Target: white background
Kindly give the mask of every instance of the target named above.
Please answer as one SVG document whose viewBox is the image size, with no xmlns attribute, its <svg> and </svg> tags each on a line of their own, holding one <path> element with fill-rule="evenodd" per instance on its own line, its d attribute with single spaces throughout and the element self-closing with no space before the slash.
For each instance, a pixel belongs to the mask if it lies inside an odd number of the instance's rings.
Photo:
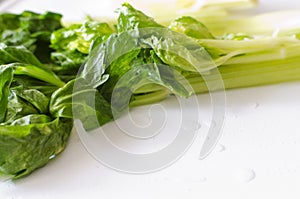
<svg viewBox="0 0 300 199">
<path fill-rule="evenodd" d="M 227 91 L 227 109 L 222 139 L 212 154 L 204 160 L 198 160 L 199 153 L 204 136 L 208 128 L 210 111 L 209 94 L 197 96 L 202 103 L 199 108 L 202 108 L 199 135 L 190 149 L 184 157 L 168 168 L 155 173 L 143 175 L 134 175 L 117 172 L 106 167 L 92 158 L 82 145 L 76 133 L 73 133 L 66 149 L 60 156 L 46 166 L 38 170 L 27 177 L 14 182 L 0 183 L 0 199 L 52 199 L 85 198 L 94 199 L 98 198 L 111 199 L 128 198 L 132 199 L 169 198 L 185 198 L 226 199 L 283 198 L 296 199 L 300 198 L 300 124 L 300 82 L 295 82 L 276 85 Z M 104 10 L 105 6 L 113 10 L 113 4 L 100 2 L 89 5 L 84 1 L 65 1 L 59 0 L 39 1 L 27 0 L 10 6 L 8 10 L 18 12 L 24 10 L 49 10 L 58 11 L 66 14 L 66 18 L 77 19 L 84 15 L 82 11 L 96 13 L 96 9 Z M 280 1 L 266 1 L 262 1 L 257 12 L 300 7 L 299 2 L 290 0 Z M 165 142 L 165 140 L 159 140 L 155 142 Z"/>
</svg>

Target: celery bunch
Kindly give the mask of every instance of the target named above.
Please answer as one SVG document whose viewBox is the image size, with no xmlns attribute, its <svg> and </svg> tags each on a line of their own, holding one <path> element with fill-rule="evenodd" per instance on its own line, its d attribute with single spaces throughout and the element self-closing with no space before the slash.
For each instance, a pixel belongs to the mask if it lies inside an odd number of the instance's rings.
<svg viewBox="0 0 300 199">
<path fill-rule="evenodd" d="M 125 2 L 118 11 L 119 16 L 115 24 L 102 23 L 89 18 L 81 24 L 73 24 L 64 28 L 60 23 L 61 15 L 49 12 L 42 15 L 28 11 L 18 15 L 6 13 L 0 14 L 0 148 L 0 174 L 17 178 L 27 175 L 36 169 L 44 165 L 64 149 L 75 119 L 80 119 L 86 130 L 91 130 L 116 119 L 129 106 L 135 106 L 157 102 L 173 95 L 188 97 L 193 94 L 211 91 L 207 88 L 209 81 L 216 82 L 220 77 L 212 71 L 219 70 L 226 89 L 254 86 L 290 81 L 300 80 L 300 23 L 296 20 L 286 20 L 291 16 L 296 16 L 297 12 L 283 16 L 279 13 L 235 19 L 231 17 L 226 9 L 210 6 L 200 15 L 180 17 L 170 22 L 160 23 Z M 233 0 L 232 2 L 250 2 L 246 0 Z M 278 20 L 270 23 L 275 16 Z"/>
<path fill-rule="evenodd" d="M 203 18 L 204 23 L 191 17 L 181 17 L 174 20 L 168 24 L 168 28 L 174 31 L 184 34 L 193 39 L 201 46 L 205 48 L 212 58 L 222 77 L 226 89 L 265 85 L 289 81 L 300 80 L 300 23 L 296 20 L 293 21 L 289 20 L 289 24 L 297 24 L 293 26 L 285 25 L 284 20 L 287 21 L 288 17 L 295 16 L 299 13 L 295 11 L 287 15 L 283 14 L 286 12 L 272 13 L 256 16 L 234 19 L 225 18 L 218 21 L 214 19 Z M 136 91 L 137 95 L 134 99 L 131 104 L 136 105 L 153 102 L 166 97 L 170 94 L 160 87 L 153 87 L 153 89 L 142 87 Z M 202 75 L 196 72 L 184 72 L 183 75 L 182 84 L 187 79 L 189 83 L 193 88 L 195 93 L 200 93 L 207 92 L 208 89 Z M 276 26 L 275 22 L 267 23 L 271 18 L 276 16 L 278 18 L 282 15 L 283 17 Z M 210 75 L 211 82 L 217 78 Z M 274 27 L 282 27 L 282 29 L 277 29 Z M 144 92 L 144 95 L 139 95 Z"/>
</svg>

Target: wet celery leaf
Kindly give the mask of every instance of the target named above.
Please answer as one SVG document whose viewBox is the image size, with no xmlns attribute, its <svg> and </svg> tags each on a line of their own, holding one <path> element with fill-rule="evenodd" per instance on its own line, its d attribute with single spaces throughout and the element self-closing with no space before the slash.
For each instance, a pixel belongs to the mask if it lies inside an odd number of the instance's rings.
<svg viewBox="0 0 300 199">
<path fill-rule="evenodd" d="M 0 42 L 10 46 L 20 46 L 22 45 L 35 54 L 41 62 L 46 63 L 51 62 L 50 57 L 50 53 L 53 51 L 50 47 L 50 37 L 53 31 L 62 28 L 61 21 L 61 15 L 56 13 L 50 12 L 46 12 L 42 14 L 37 13 L 28 11 L 24 11 L 23 13 L 19 14 L 10 14 L 6 13 L 0 14 Z"/>
<path fill-rule="evenodd" d="M 182 33 L 193 38 L 198 39 L 214 39 L 214 36 L 211 34 L 206 26 L 194 18 L 189 16 L 185 16 L 178 18 L 171 22 L 171 23 L 169 26 L 170 29 L 176 32 Z"/>
<path fill-rule="evenodd" d="M 111 110 L 111 106 L 98 91 L 97 89 L 91 87 L 85 79 L 81 78 L 77 78 L 69 82 L 63 87 L 54 92 L 51 98 L 50 105 L 50 112 L 52 116 L 58 117 L 80 119 L 83 125 L 86 130 L 91 130 L 95 128 L 103 125 L 108 122 L 113 120 L 113 118 Z"/>
<path fill-rule="evenodd" d="M 109 35 L 113 33 L 113 31 L 107 23 L 103 23 L 95 21 L 91 19 L 87 19 L 81 24 L 74 24 L 68 27 L 60 29 L 52 33 L 51 38 L 51 47 L 59 51 L 74 51 L 76 50 L 82 53 L 87 54 L 89 53 L 90 45 L 93 40 L 97 37 L 101 37 L 107 35 Z"/>
<path fill-rule="evenodd" d="M 118 22 L 116 26 L 117 32 L 122 32 L 140 28 L 150 27 L 163 28 L 163 26 L 159 24 L 152 18 L 148 16 L 142 12 L 138 10 L 133 7 L 128 3 L 124 3 L 117 11 L 119 14 L 118 18 Z"/>
<path fill-rule="evenodd" d="M 0 173 L 11 176 L 14 178 L 19 178 L 30 173 L 36 169 L 45 165 L 52 158 L 61 153 L 65 146 L 72 128 L 73 120 L 64 118 L 57 118 L 49 122 L 46 115 L 38 115 L 39 119 L 35 117 L 25 119 L 32 121 L 25 123 L 27 125 L 19 125 L 20 119 L 15 122 L 15 125 L 0 125 L 0 149 L 1 153 L 0 158 Z M 46 121 L 45 123 L 41 123 L 41 121 Z"/>
<path fill-rule="evenodd" d="M 5 120 L 7 107 L 8 101 L 9 91 L 10 85 L 13 79 L 13 71 L 11 67 L 4 66 L 0 66 L 0 123 L 4 121 Z"/>
<path fill-rule="evenodd" d="M 81 65 L 85 62 L 88 52 L 89 54 L 91 44 L 96 38 L 98 42 L 102 42 L 108 36 L 114 32 L 112 28 L 108 24 L 95 21 L 89 18 L 88 18 L 81 24 L 74 24 L 69 26 L 58 30 L 53 32 L 51 36 L 51 47 L 56 50 L 51 55 L 51 59 L 59 66 L 54 69 L 61 74 L 71 74 L 78 70 Z"/>
<path fill-rule="evenodd" d="M 20 27 L 20 24 L 19 15 L 14 14 L 10 13 L 1 13 L 0 16 L 0 34 L 5 30 L 10 29 L 8 30 L 16 29 Z"/>
</svg>

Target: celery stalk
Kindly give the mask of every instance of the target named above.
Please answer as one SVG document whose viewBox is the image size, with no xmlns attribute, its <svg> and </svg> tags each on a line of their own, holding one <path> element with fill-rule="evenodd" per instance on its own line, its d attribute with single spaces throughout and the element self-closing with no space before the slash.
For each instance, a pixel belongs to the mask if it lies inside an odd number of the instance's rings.
<svg viewBox="0 0 300 199">
<path fill-rule="evenodd" d="M 226 89 L 241 88 L 243 87 L 258 86 L 291 81 L 300 80 L 300 41 L 292 37 L 278 37 L 274 38 L 265 38 L 241 41 L 205 39 L 198 41 L 203 44 L 208 48 L 216 48 L 226 54 L 214 60 L 217 65 Z M 169 92 L 165 89 L 159 87 L 147 87 L 138 89 L 137 95 L 133 97 L 131 105 L 134 106 L 152 103 L 162 100 L 169 96 Z M 194 94 L 208 92 L 208 88 L 200 73 L 186 73 L 188 74 L 183 74 L 185 79 L 178 79 L 182 84 L 186 84 L 187 79 L 188 83 L 193 89 Z M 215 81 L 220 77 L 210 74 L 209 78 L 211 81 Z M 142 92 L 144 94 L 139 96 Z"/>
<path fill-rule="evenodd" d="M 280 60 L 269 62 L 265 62 L 250 64 L 236 64 L 218 67 L 220 72 L 226 89 L 238 88 L 264 85 L 291 81 L 300 80 L 300 58 L 293 58 L 295 59 L 284 60 Z M 191 77 L 186 77 L 196 93 L 200 93 L 207 92 L 207 88 L 203 79 L 200 75 L 195 75 Z M 214 77 L 211 77 L 213 82 Z"/>
<path fill-rule="evenodd" d="M 258 63 L 236 64 L 225 65 L 219 67 L 219 71 L 221 75 L 226 89 L 230 89 L 246 87 L 259 86 L 277 83 L 288 82 L 293 81 L 300 80 L 300 57 L 285 60 L 267 61 Z M 169 96 L 169 92 L 165 90 L 160 90 L 144 94 L 140 97 L 135 97 L 132 101 L 131 106 L 135 106 L 153 103 L 159 101 L 163 100 Z M 204 93 L 208 92 L 206 85 L 206 83 L 200 75 L 196 73 L 185 76 L 186 80 L 182 80 L 183 84 L 187 79 L 190 85 L 193 89 L 195 94 Z M 217 80 L 218 77 L 210 77 L 211 81 Z"/>
</svg>

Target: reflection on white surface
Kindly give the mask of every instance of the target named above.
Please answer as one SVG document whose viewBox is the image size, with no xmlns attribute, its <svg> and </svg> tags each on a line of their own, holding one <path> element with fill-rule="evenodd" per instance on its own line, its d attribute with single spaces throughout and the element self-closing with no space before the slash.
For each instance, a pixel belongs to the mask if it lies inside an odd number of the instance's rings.
<svg viewBox="0 0 300 199">
<path fill-rule="evenodd" d="M 255 179 L 256 175 L 254 171 L 251 169 L 238 169 L 235 173 L 235 179 L 239 182 L 247 183 Z"/>
<path fill-rule="evenodd" d="M 132 174 L 143 174 L 151 172 L 156 172 L 170 166 L 183 156 L 192 144 L 198 134 L 198 131 L 201 126 L 199 123 L 200 114 L 199 103 L 197 96 L 192 96 L 187 99 L 176 97 L 167 100 L 160 103 L 159 109 L 153 109 L 151 104 L 147 108 L 151 110 L 151 125 L 143 128 L 138 127 L 133 123 L 132 118 L 128 119 L 130 115 L 134 115 L 134 111 L 126 113 L 128 115 L 97 129 L 87 132 L 83 129 L 79 121 L 75 121 L 75 128 L 83 144 L 89 153 L 97 160 L 106 166 L 115 170 Z M 156 139 L 153 140 L 151 134 L 156 133 Z"/>
<path fill-rule="evenodd" d="M 298 198 L 300 194 L 299 186 L 300 172 L 300 132 L 299 120 L 300 116 L 300 92 L 294 92 L 300 90 L 299 82 L 262 87 L 232 90 L 227 92 L 228 104 L 228 115 L 237 115 L 237 118 L 227 117 L 224 129 L 224 135 L 221 142 L 227 149 L 223 152 L 215 152 L 208 158 L 203 161 L 198 160 L 199 150 L 204 139 L 202 133 L 206 132 L 208 127 L 204 124 L 199 130 L 199 137 L 195 140 L 194 144 L 183 158 L 167 169 L 159 172 L 140 176 L 124 174 L 108 169 L 89 156 L 75 133 L 71 138 L 69 145 L 64 152 L 48 165 L 25 178 L 15 182 L 15 185 L 5 186 L 0 186 L 0 197 L 5 199 L 9 199 L 13 196 L 24 199 L 39 199 L 43 196 L 47 195 L 46 199 L 67 199 L 71 198 L 79 199 L 87 197 L 91 199 L 105 198 L 116 199 L 129 197 L 133 199 L 144 198 L 149 199 L 156 198 L 160 199 L 171 198 L 178 199 L 187 198 L 196 199 L 203 197 L 210 199 L 228 198 L 239 199 L 243 196 L 247 198 L 271 198 L 275 199 L 290 198 Z M 203 123 L 206 119 L 205 114 L 210 112 L 209 103 L 209 95 L 199 95 L 201 113 L 200 122 Z M 240 168 L 252 169 L 255 174 L 255 178 L 248 182 L 235 177 Z M 257 102 L 261 105 L 256 109 L 248 107 L 251 102 Z M 170 179 L 181 179 L 175 182 Z M 205 176 L 205 181 L 200 180 Z"/>
<path fill-rule="evenodd" d="M 226 147 L 224 145 L 220 144 L 218 144 L 216 148 L 216 151 L 220 152 L 224 152 L 226 149 Z"/>
</svg>

